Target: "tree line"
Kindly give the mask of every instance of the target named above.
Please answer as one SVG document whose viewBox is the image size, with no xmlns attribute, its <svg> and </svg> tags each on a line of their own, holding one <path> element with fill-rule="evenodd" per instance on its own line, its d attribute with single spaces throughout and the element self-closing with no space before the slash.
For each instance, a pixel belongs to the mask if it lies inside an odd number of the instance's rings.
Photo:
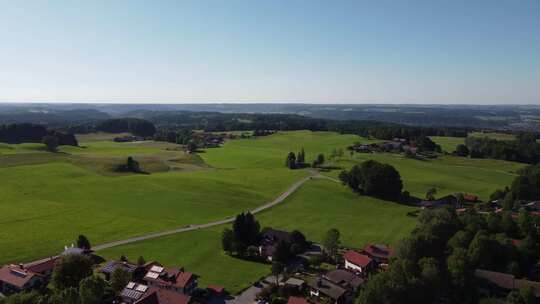
<svg viewBox="0 0 540 304">
<path fill-rule="evenodd" d="M 156 126 L 151 122 L 145 119 L 125 117 L 127 118 L 119 118 L 102 120 L 75 125 L 71 125 L 65 128 L 68 132 L 82 134 L 97 132 L 101 131 L 102 132 L 117 133 L 128 132 L 138 136 L 147 137 L 153 136 L 156 132 Z"/>
<path fill-rule="evenodd" d="M 33 124 L 21 123 L 23 124 L 18 124 L 0 125 L 0 142 L 12 144 L 29 143 L 38 143 L 43 142 L 46 137 L 54 138 L 56 145 L 65 145 L 78 146 L 77 138 L 71 133 L 65 133 L 54 130 L 48 130 L 45 126 Z"/>
<path fill-rule="evenodd" d="M 369 281 L 363 286 L 357 301 L 358 304 L 429 303 L 510 303 L 532 304 L 536 301 L 531 288 L 510 292 L 506 299 L 496 299 L 497 294 L 483 295 L 480 291 L 480 287 L 484 286 L 486 290 L 490 290 L 488 285 L 476 279 L 474 273 L 476 268 L 513 274 L 518 278 L 529 277 L 539 259 L 539 226 L 525 210 L 521 211 L 516 223 L 510 213 L 482 215 L 471 209 L 458 218 L 454 210 L 442 208 L 439 209 L 425 210 L 419 215 L 417 227 L 412 231 L 411 235 L 398 243 L 395 254 L 387 270 L 371 277 Z M 512 242 L 512 238 L 521 238 L 519 245 Z"/>
<path fill-rule="evenodd" d="M 515 140 L 508 141 L 506 140 L 499 140 L 486 137 L 476 137 L 470 136 L 465 139 L 465 145 L 459 145 L 456 149 L 456 154 L 463 156 L 469 156 L 472 158 L 486 158 L 499 159 L 534 164 L 540 162 L 540 143 L 536 143 L 536 136 L 528 133 L 518 134 Z"/>
</svg>

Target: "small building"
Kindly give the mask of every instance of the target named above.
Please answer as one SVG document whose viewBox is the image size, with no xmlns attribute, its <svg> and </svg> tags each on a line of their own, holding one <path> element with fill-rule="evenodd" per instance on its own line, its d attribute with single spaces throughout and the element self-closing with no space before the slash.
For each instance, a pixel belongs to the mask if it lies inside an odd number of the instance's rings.
<svg viewBox="0 0 540 304">
<path fill-rule="evenodd" d="M 223 286 L 219 285 L 216 285 L 212 284 L 207 286 L 207 290 L 215 296 L 223 296 L 225 293 L 225 289 Z"/>
<path fill-rule="evenodd" d="M 308 279 L 307 284 L 310 288 L 310 296 L 317 299 L 326 298 L 330 300 L 333 303 L 341 304 L 346 302 L 347 294 L 347 290 L 338 285 L 327 280 L 323 278 L 319 278 L 315 279 L 309 280 Z"/>
<path fill-rule="evenodd" d="M 22 267 L 27 270 L 31 272 L 39 274 L 45 277 L 46 278 L 50 278 L 54 269 L 56 261 L 58 260 L 58 257 L 52 257 L 26 264 Z"/>
<path fill-rule="evenodd" d="M 119 295 L 122 299 L 122 303 L 129 304 L 135 303 L 136 302 L 142 298 L 148 290 L 148 286 L 144 284 L 140 284 L 133 282 L 129 282 Z"/>
<path fill-rule="evenodd" d="M 28 291 L 32 289 L 36 288 L 40 286 L 46 281 L 45 277 L 37 273 L 28 270 L 23 267 L 23 265 L 4 265 L 0 270 L 0 292 L 7 295 L 24 291 Z"/>
<path fill-rule="evenodd" d="M 197 288 L 198 283 L 197 276 L 192 273 L 183 271 L 183 268 L 174 268 L 166 269 L 163 267 L 155 265 L 151 267 L 144 277 L 143 280 L 147 283 L 149 287 L 153 287 L 170 290 L 181 293 L 189 294 Z"/>
<path fill-rule="evenodd" d="M 292 277 L 291 277 L 287 279 L 284 284 L 285 288 L 289 289 L 290 290 L 295 290 L 296 292 L 300 292 L 305 289 L 303 288 L 306 286 L 306 282 L 305 281 L 298 278 Z"/>
<path fill-rule="evenodd" d="M 346 251 L 343 257 L 345 262 L 344 265 L 345 269 L 348 269 L 352 271 L 364 274 L 370 270 L 374 265 L 374 261 L 368 256 L 357 252 L 353 250 Z"/>
<path fill-rule="evenodd" d="M 259 253 L 262 257 L 271 262 L 272 261 L 272 257 L 276 249 L 277 245 L 281 242 L 290 242 L 291 238 L 291 234 L 289 232 L 275 229 L 271 228 L 264 228 L 261 234 L 261 242 L 259 248 Z"/>
<path fill-rule="evenodd" d="M 332 270 L 327 272 L 324 276 L 324 278 L 346 289 L 356 292 L 360 286 L 364 283 L 364 279 L 358 276 L 351 271 L 344 269 L 338 269 Z"/>
<path fill-rule="evenodd" d="M 129 273 L 133 276 L 137 271 L 138 270 L 143 268 L 143 266 L 141 266 L 127 262 L 128 261 L 117 261 L 113 260 L 108 262 L 102 267 L 99 270 L 100 273 L 104 274 L 106 280 L 110 280 L 110 278 L 112 274 L 115 270 L 120 268 Z"/>
<path fill-rule="evenodd" d="M 367 244 L 363 249 L 363 253 L 370 257 L 372 259 L 377 263 L 382 264 L 388 264 L 390 257 L 394 254 L 393 250 L 390 246 L 382 244 Z"/>
<path fill-rule="evenodd" d="M 150 288 L 144 295 L 142 298 L 132 304 L 191 304 L 191 296 L 185 294 L 179 293 L 174 292 L 169 290 L 157 288 Z"/>
</svg>

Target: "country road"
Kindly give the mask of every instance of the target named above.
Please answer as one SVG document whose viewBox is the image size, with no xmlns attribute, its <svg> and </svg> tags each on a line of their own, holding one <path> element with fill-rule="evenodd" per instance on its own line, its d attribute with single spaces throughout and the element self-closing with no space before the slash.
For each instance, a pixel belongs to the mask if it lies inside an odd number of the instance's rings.
<svg viewBox="0 0 540 304">
<path fill-rule="evenodd" d="M 234 222 L 235 217 L 231 217 L 225 219 L 202 224 L 198 224 L 186 226 L 179 228 L 153 233 L 121 240 L 114 241 L 97 245 L 92 247 L 93 251 L 98 251 L 118 246 L 165 236 L 208 228 Z M 285 191 L 279 196 L 273 200 L 250 211 L 253 215 L 273 207 L 279 204 L 296 191 L 306 182 L 314 178 L 326 179 L 337 182 L 340 182 L 333 178 L 321 175 L 318 171 L 310 171 L 310 175 L 294 183 Z M 26 264 L 30 265 L 44 261 L 51 258 L 47 258 L 35 261 Z"/>
</svg>

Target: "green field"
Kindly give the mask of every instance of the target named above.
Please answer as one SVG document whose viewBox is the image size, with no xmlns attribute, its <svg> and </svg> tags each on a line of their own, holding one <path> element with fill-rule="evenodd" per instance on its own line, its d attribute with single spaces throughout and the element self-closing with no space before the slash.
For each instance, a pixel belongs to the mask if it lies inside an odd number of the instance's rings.
<svg viewBox="0 0 540 304">
<path fill-rule="evenodd" d="M 279 133 L 271 136 L 227 141 L 223 147 L 206 150 L 196 155 L 185 154 L 179 145 L 153 142 L 115 143 L 108 140 L 106 134 L 87 135 L 80 147 L 62 147 L 59 153 L 45 152 L 42 144 L 0 145 L 0 205 L 4 227 L 0 233 L 0 263 L 25 261 L 55 254 L 75 239 L 78 234 L 86 234 L 96 244 L 178 227 L 222 219 L 260 205 L 274 198 L 296 181 L 308 174 L 307 170 L 289 170 L 283 167 L 286 153 L 305 148 L 308 163 L 319 153 L 329 154 L 334 149 L 344 148 L 358 141 L 369 142 L 357 136 L 323 132 L 296 131 Z M 314 180 L 308 182 L 281 205 L 257 215 L 262 225 L 301 230 L 313 241 L 320 241 L 325 231 L 334 227 L 340 229 L 345 246 L 359 247 L 368 242 L 393 243 L 411 230 L 415 219 L 407 215 L 411 207 L 356 195 L 340 184 L 329 180 Z M 409 159 L 397 154 L 356 154 L 352 157 L 346 152 L 341 159 L 332 161 L 333 165 L 348 168 L 364 160 L 373 159 L 394 165 L 400 171 L 406 189 L 416 196 L 423 197 L 428 188 L 437 187 L 439 195 L 458 191 L 474 193 L 485 199 L 495 189 L 509 184 L 522 164 L 500 161 L 443 156 L 430 160 Z M 222 226 L 205 231 L 199 231 L 113 248 L 103 252 L 104 256 L 116 258 L 123 253 L 134 260 L 141 254 L 148 259 L 156 259 L 168 266 L 181 265 L 203 276 L 202 282 L 222 284 L 232 291 L 237 291 L 267 272 L 269 267 L 235 259 L 222 254 L 219 240 Z M 127 156 L 134 156 L 150 175 L 120 174 L 113 171 L 114 166 L 125 161 Z M 333 177 L 339 175 L 339 169 L 323 173 Z"/>
<path fill-rule="evenodd" d="M 257 216 L 262 226 L 268 226 L 290 230 L 297 229 L 303 232 L 311 241 L 320 242 L 326 230 L 336 228 L 340 230 L 343 244 L 352 247 L 362 247 L 366 242 L 393 243 L 408 234 L 414 226 L 415 218 L 406 214 L 417 209 L 366 197 L 359 197 L 340 184 L 332 181 L 314 179 L 306 184 L 282 204 Z M 248 262 L 227 256 L 221 250 L 220 239 L 223 226 L 204 231 L 198 231 L 112 248 L 99 253 L 106 257 L 116 259 L 123 254 L 134 260 L 141 254 L 147 259 L 160 261 L 169 266 L 180 265 L 202 276 L 200 284 L 214 283 L 224 285 L 230 292 L 235 293 L 269 272 L 269 265 Z"/>
<path fill-rule="evenodd" d="M 465 142 L 465 138 L 461 137 L 454 137 L 436 136 L 432 136 L 429 138 L 437 144 L 441 146 L 442 151 L 450 153 L 454 152 L 456 149 L 457 145 L 466 143 Z"/>
</svg>

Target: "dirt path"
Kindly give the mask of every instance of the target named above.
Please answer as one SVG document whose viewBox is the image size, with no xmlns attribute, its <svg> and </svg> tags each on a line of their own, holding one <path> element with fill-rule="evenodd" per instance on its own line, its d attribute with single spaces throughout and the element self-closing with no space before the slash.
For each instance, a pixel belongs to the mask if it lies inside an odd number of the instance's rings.
<svg viewBox="0 0 540 304">
<path fill-rule="evenodd" d="M 95 246 L 92 249 L 96 251 L 140 241 L 157 238 L 170 235 L 202 229 L 204 229 L 233 222 L 236 217 L 231 217 L 225 219 L 202 224 L 191 225 L 175 229 L 153 233 L 131 238 L 106 243 Z M 294 183 L 284 192 L 274 200 L 249 211 L 253 214 L 255 214 L 273 207 L 282 202 L 293 193 L 299 189 L 303 184 L 313 178 L 327 178 L 314 171 L 310 171 L 310 175 Z"/>
</svg>

